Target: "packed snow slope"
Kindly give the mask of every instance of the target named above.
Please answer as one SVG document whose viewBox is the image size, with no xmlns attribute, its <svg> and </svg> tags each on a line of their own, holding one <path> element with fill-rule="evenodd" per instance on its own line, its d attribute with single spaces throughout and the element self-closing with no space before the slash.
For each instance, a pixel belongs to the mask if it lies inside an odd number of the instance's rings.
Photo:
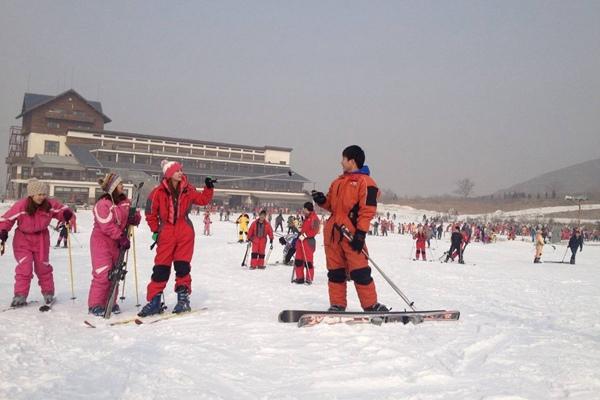
<svg viewBox="0 0 600 400">
<path fill-rule="evenodd" d="M 600 387 L 600 247 L 586 246 L 573 267 L 567 264 L 532 264 L 534 249 L 530 242 L 470 243 L 465 254 L 466 265 L 411 261 L 413 241 L 407 236 L 367 237 L 372 258 L 420 309 L 460 309 L 459 322 L 428 322 L 418 325 L 342 325 L 301 328 L 276 322 L 279 310 L 291 308 L 323 310 L 329 306 L 321 235 L 316 255 L 317 277 L 312 286 L 290 284 L 291 267 L 277 265 L 253 272 L 240 267 L 245 245 L 236 244 L 236 225 L 213 216 L 213 237 L 197 235 L 192 270 L 193 282 L 192 307 L 209 310 L 152 324 L 107 326 L 104 320 L 87 315 L 87 293 L 90 281 L 89 238 L 92 226 L 91 211 L 78 212 L 79 233 L 72 235 L 75 298 L 72 302 L 67 249 L 51 249 L 58 300 L 52 312 L 39 313 L 38 304 L 0 313 L 0 399 L 384 399 L 599 399 Z M 144 221 L 136 234 L 140 303 L 145 303 L 145 287 L 151 275 L 154 253 L 149 250 L 151 235 Z M 6 254 L 0 258 L 0 305 L 7 307 L 12 297 L 14 258 L 9 240 Z M 125 301 L 120 304 L 124 312 L 110 321 L 132 317 L 137 312 L 133 260 L 130 254 Z M 399 311 L 405 307 L 402 300 L 374 269 L 380 301 Z M 566 247 L 545 247 L 543 260 L 562 260 Z M 436 260 L 449 245 L 447 238 L 433 243 L 428 255 Z M 354 288 L 349 285 L 349 310 L 360 310 Z M 175 304 L 172 275 L 165 298 L 170 308 Z M 42 299 L 34 277 L 29 300 Z M 277 241 L 270 261 L 280 260 L 282 247 Z M 197 232 L 202 232 L 200 216 L 192 216 Z M 95 330 L 83 325 L 86 318 L 99 326 Z"/>
</svg>

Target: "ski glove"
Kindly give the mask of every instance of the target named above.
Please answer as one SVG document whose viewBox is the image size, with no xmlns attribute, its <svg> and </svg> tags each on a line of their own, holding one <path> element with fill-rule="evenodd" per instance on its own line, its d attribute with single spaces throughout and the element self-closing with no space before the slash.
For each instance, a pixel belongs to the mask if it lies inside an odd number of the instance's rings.
<svg viewBox="0 0 600 400">
<path fill-rule="evenodd" d="M 120 250 L 126 250 L 130 248 L 130 241 L 126 234 L 124 234 L 119 238 L 118 242 L 118 246 Z"/>
<path fill-rule="evenodd" d="M 73 216 L 73 212 L 69 209 L 68 208 L 63 211 L 63 218 L 65 222 L 69 222 L 69 221 L 72 217 Z"/>
<path fill-rule="evenodd" d="M 356 230 L 354 234 L 353 239 L 349 242 L 351 248 L 359 253 L 362 251 L 365 244 L 365 237 L 366 233 L 364 231 L 360 230 Z"/>
<path fill-rule="evenodd" d="M 127 224 L 130 225 L 137 226 L 140 224 L 141 220 L 141 215 L 137 213 L 134 214 L 128 218 L 128 220 Z"/>
<path fill-rule="evenodd" d="M 326 197 L 323 192 L 314 191 L 314 189 L 311 193 L 311 195 L 313 199 L 318 205 L 322 205 L 323 204 L 327 201 Z"/>
<path fill-rule="evenodd" d="M 209 176 L 210 177 L 206 177 L 205 182 L 205 186 L 210 189 L 213 189 L 214 187 L 214 183 L 215 183 L 218 181 Z"/>
<path fill-rule="evenodd" d="M 8 231 L 6 230 L 0 230 L 0 241 L 2 242 L 6 242 L 8 238 Z"/>
<path fill-rule="evenodd" d="M 154 232 L 152 236 L 152 238 L 153 242 L 157 242 L 159 234 L 157 233 L 159 232 Z"/>
</svg>

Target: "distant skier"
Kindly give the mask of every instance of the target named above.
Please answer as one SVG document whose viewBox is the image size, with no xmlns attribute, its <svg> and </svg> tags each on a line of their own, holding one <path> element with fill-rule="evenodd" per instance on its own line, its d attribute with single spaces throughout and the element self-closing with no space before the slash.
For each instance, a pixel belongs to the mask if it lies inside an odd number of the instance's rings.
<svg viewBox="0 0 600 400">
<path fill-rule="evenodd" d="M 151 280 L 147 287 L 147 303 L 137 315 L 143 317 L 163 312 L 162 295 L 170 276 L 172 263 L 176 272 L 175 285 L 175 290 L 177 294 L 177 304 L 173 309 L 173 313 L 178 313 L 190 311 L 189 296 L 192 292 L 191 287 L 190 264 L 194 249 L 194 230 L 188 214 L 192 205 L 206 206 L 212 200 L 214 189 L 214 180 L 210 177 L 205 178 L 205 186 L 203 190 L 199 191 L 187 181 L 187 177 L 183 173 L 181 163 L 164 160 L 161 164 L 164 177 L 160 184 L 155 187 L 149 195 L 145 210 L 146 220 L 158 245 Z"/>
<path fill-rule="evenodd" d="M 375 284 L 371 276 L 371 269 L 367 258 L 362 251 L 367 251 L 365 244 L 366 234 L 369 229 L 370 222 L 376 214 L 379 191 L 374 180 L 370 176 L 369 168 L 365 164 L 365 153 L 359 146 L 353 145 L 343 149 L 341 162 L 343 173 L 331 183 L 328 193 L 314 191 L 312 195 L 314 200 L 318 205 L 331 213 L 326 223 L 324 231 L 324 240 L 328 277 L 329 298 L 331 311 L 345 311 L 347 304 L 346 292 L 348 275 L 354 282 L 361 306 L 366 311 L 387 311 L 388 307 L 378 302 Z M 340 226 L 345 226 L 353 236 L 350 242 L 342 234 Z"/>
<path fill-rule="evenodd" d="M 266 219 L 266 211 L 262 209 L 259 213 L 259 218 L 253 221 L 248 231 L 248 239 L 252 244 L 250 269 L 262 269 L 266 268 L 265 261 L 265 253 L 267 238 L 270 240 L 270 249 L 273 249 L 273 241 L 274 237 L 272 228 L 270 224 Z"/>
<path fill-rule="evenodd" d="M 314 211 L 314 206 L 312 202 L 306 202 L 303 207 L 304 221 L 300 233 L 296 242 L 295 274 L 296 278 L 294 282 L 298 284 L 306 283 L 310 284 L 314 279 L 313 255 L 316 249 L 316 244 L 315 237 L 319 232 L 320 222 L 318 217 Z M 305 278 L 304 270 L 306 267 L 307 273 Z"/>
<path fill-rule="evenodd" d="M 59 235 L 55 248 L 59 248 L 62 241 L 63 243 L 64 241 L 63 247 L 67 249 L 68 235 L 68 231 L 67 224 L 63 221 L 59 221 L 56 226 L 55 230 L 59 232 Z"/>
<path fill-rule="evenodd" d="M 425 246 L 427 239 L 426 234 L 423 227 L 419 226 L 417 230 L 418 231 L 413 234 L 413 239 L 416 240 L 416 251 L 415 260 L 419 260 L 419 256 L 422 255 L 422 260 L 426 262 L 426 251 Z"/>
<path fill-rule="evenodd" d="M 455 253 L 459 256 L 459 263 L 464 264 L 463 256 L 462 254 L 462 250 L 463 236 L 460 231 L 459 225 L 458 224 L 454 226 L 453 231 L 451 235 L 451 246 L 446 255 L 445 262 L 448 262 L 451 257 L 454 262 Z"/>
<path fill-rule="evenodd" d="M 88 312 L 97 316 L 104 315 L 110 289 L 109 275 L 117 262 L 120 252 L 128 249 L 130 245 L 128 234 L 123 232 L 127 225 L 138 226 L 142 218 L 138 211 L 130 220 L 128 217 L 131 204 L 124 191 L 121 177 L 114 173 L 108 173 L 99 183 L 104 194 L 99 197 L 93 209 L 94 224 L 90 240 L 90 244 L 92 271 L 92 278 L 88 298 Z M 120 313 L 120 307 L 116 303 L 112 308 L 112 313 L 116 314 Z"/>
<path fill-rule="evenodd" d="M 49 190 L 48 184 L 33 178 L 27 183 L 27 197 L 17 201 L 0 219 L 0 242 L 4 245 L 8 238 L 8 233 L 16 222 L 17 224 L 13 241 L 13 253 L 17 263 L 15 270 L 14 296 L 10 307 L 18 307 L 26 305 L 33 273 L 37 276 L 45 304 L 51 304 L 54 300 L 55 290 L 53 276 L 53 269 L 49 262 L 50 237 L 48 228 L 53 218 L 66 222 L 70 220 L 73 214 L 69 208 L 55 199 L 47 197 Z"/>
<path fill-rule="evenodd" d="M 238 240 L 239 244 L 244 242 L 244 234 L 246 237 L 246 241 L 248 241 L 248 228 L 250 221 L 249 215 L 247 213 L 243 213 L 237 218 L 236 223 L 239 226 L 238 231 L 239 236 Z"/>
<path fill-rule="evenodd" d="M 535 250 L 536 250 L 534 259 L 533 263 L 541 263 L 541 258 L 543 250 L 544 244 L 545 244 L 543 234 L 541 229 L 538 229 L 535 238 Z"/>
<path fill-rule="evenodd" d="M 204 225 L 204 234 L 205 236 L 209 236 L 210 234 L 210 227 L 212 223 L 210 215 L 210 212 L 207 210 L 204 215 L 203 221 Z"/>
<path fill-rule="evenodd" d="M 284 218 L 281 211 L 280 211 L 275 220 L 275 232 L 277 232 L 279 227 L 280 228 L 282 233 L 284 230 L 283 226 Z"/>
<path fill-rule="evenodd" d="M 570 260 L 570 264 L 575 265 L 575 260 L 578 247 L 580 251 L 581 252 L 583 248 L 583 236 L 582 236 L 579 228 L 575 228 L 571 237 L 569 240 L 568 246 L 570 249 L 572 254 Z"/>
</svg>

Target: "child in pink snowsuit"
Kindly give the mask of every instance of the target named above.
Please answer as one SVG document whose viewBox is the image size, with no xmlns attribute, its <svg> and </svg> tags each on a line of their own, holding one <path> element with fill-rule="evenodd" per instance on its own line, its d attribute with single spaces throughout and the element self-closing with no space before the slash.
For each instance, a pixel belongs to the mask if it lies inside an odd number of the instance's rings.
<svg viewBox="0 0 600 400">
<path fill-rule="evenodd" d="M 205 213 L 203 223 L 204 221 L 204 235 L 210 235 L 210 225 L 212 222 L 210 216 L 210 214 L 207 210 Z"/>
<path fill-rule="evenodd" d="M 105 193 L 98 200 L 93 210 L 94 220 L 94 226 L 90 239 L 92 266 L 92 279 L 88 299 L 89 312 L 97 316 L 104 316 L 105 308 L 109 294 L 110 287 L 109 274 L 119 257 L 120 251 L 124 251 L 129 248 L 129 239 L 125 229 L 127 225 L 139 225 L 141 218 L 139 211 L 128 221 L 128 216 L 131 205 L 124 192 L 120 177 L 116 174 L 110 172 L 100 182 L 102 189 Z M 115 304 L 111 313 L 120 313 L 119 307 Z"/>
<path fill-rule="evenodd" d="M 46 198 L 49 190 L 47 184 L 34 178 L 29 181 L 27 187 L 27 197 L 16 202 L 0 219 L 0 241 L 5 242 L 8 237 L 8 233 L 16 222 L 17 224 L 13 241 L 13 250 L 17 265 L 15 271 L 14 297 L 10 307 L 18 307 L 26 305 L 32 278 L 35 271 L 45 304 L 51 304 L 54 300 L 55 288 L 53 278 L 53 269 L 49 262 L 50 237 L 48 228 L 53 218 L 63 221 L 68 222 L 73 215 L 70 209 L 55 199 Z"/>
</svg>

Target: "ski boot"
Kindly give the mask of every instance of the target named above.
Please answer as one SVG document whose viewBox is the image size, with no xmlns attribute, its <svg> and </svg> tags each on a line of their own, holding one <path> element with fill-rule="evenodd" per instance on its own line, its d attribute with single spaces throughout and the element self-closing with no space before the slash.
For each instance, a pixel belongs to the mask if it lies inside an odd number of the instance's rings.
<svg viewBox="0 0 600 400">
<path fill-rule="evenodd" d="M 298 278 L 293 281 L 293 282 L 297 284 L 303 284 L 305 283 L 305 279 L 303 278 Z"/>
<path fill-rule="evenodd" d="M 98 317 L 103 317 L 105 313 L 105 308 L 102 306 L 99 305 L 91 307 L 88 310 L 89 314 L 91 314 Z"/>
<path fill-rule="evenodd" d="M 331 305 L 327 311 L 330 312 L 345 312 L 345 307 L 337 305 Z"/>
<path fill-rule="evenodd" d="M 45 305 L 49 305 L 53 303 L 54 303 L 55 299 L 53 294 L 43 294 L 44 303 Z"/>
<path fill-rule="evenodd" d="M 120 306 L 118 304 L 114 304 L 112 308 L 112 314 L 120 314 L 121 312 Z"/>
<path fill-rule="evenodd" d="M 378 303 L 376 303 L 371 306 L 363 309 L 366 312 L 388 312 L 389 310 L 385 305 Z"/>
<path fill-rule="evenodd" d="M 188 312 L 192 310 L 191 309 L 189 300 L 189 296 L 187 288 L 183 286 L 179 286 L 176 290 L 177 294 L 177 303 L 174 308 L 172 312 L 176 314 L 184 312 Z"/>
<path fill-rule="evenodd" d="M 166 307 L 164 305 L 162 301 L 162 293 L 158 293 L 153 297 L 149 303 L 147 303 L 137 315 L 140 317 L 146 317 L 151 315 L 158 314 L 162 313 Z"/>
<path fill-rule="evenodd" d="M 27 296 L 15 295 L 10 305 L 10 307 L 19 307 L 24 306 L 27 304 L 26 297 Z"/>
</svg>

